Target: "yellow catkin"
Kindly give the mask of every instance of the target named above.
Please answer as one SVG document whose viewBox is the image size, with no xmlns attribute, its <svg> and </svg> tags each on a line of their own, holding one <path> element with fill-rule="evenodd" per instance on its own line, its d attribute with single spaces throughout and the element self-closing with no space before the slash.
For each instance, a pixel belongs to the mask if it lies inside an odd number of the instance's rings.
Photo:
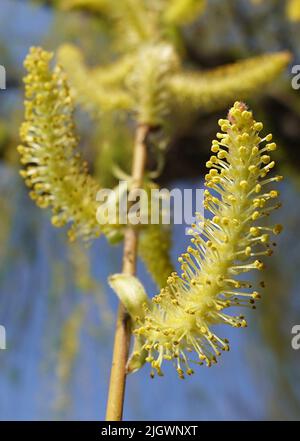
<svg viewBox="0 0 300 441">
<path fill-rule="evenodd" d="M 246 327 L 246 321 L 243 315 L 235 316 L 230 314 L 228 310 L 235 306 L 255 308 L 255 302 L 260 296 L 243 274 L 253 269 L 262 270 L 264 265 L 261 258 L 272 254 L 271 235 L 279 234 L 282 228 L 280 225 L 268 226 L 261 221 L 275 208 L 281 205 L 276 201 L 279 191 L 272 189 L 271 185 L 281 180 L 281 176 L 268 177 L 274 166 L 270 154 L 276 147 L 271 135 L 261 137 L 262 123 L 256 122 L 244 103 L 236 102 L 229 112 L 228 119 L 219 120 L 221 131 L 211 145 L 213 154 L 207 164 L 209 171 L 206 176 L 206 185 L 204 206 L 212 214 L 211 218 L 198 216 L 197 222 L 192 226 L 192 236 L 191 243 L 186 252 L 179 257 L 182 274 L 172 273 L 167 281 L 167 286 L 153 299 L 151 307 L 145 306 L 145 318 L 136 323 L 135 332 L 141 359 L 146 359 L 157 373 L 162 374 L 161 367 L 164 360 L 172 360 L 180 378 L 193 373 L 192 366 L 205 363 L 210 367 L 221 353 L 230 349 L 227 340 L 218 336 L 214 325 L 226 324 L 235 327 Z"/>
<path fill-rule="evenodd" d="M 52 224 L 59 227 L 71 222 L 69 233 L 71 241 L 79 235 L 86 239 L 100 235 L 100 228 L 96 219 L 97 204 L 96 199 L 98 185 L 88 173 L 86 164 L 75 150 L 77 143 L 72 116 L 73 108 L 65 75 L 60 67 L 55 67 L 52 72 L 49 66 L 53 54 L 44 51 L 40 48 L 32 48 L 24 63 L 28 73 L 24 80 L 26 86 L 25 119 L 20 131 L 22 143 L 18 148 L 21 158 L 21 163 L 26 167 L 20 173 L 31 190 L 30 195 L 41 208 L 52 208 Z"/>
<path fill-rule="evenodd" d="M 133 67 L 135 60 L 131 54 L 127 54 L 112 63 L 103 65 L 93 68 L 88 69 L 88 74 L 90 78 L 97 83 L 98 86 L 105 87 L 113 87 L 118 86 L 124 83 L 124 79 L 128 73 Z M 71 44 L 64 44 L 59 47 L 57 54 L 58 63 L 61 64 L 66 72 L 72 73 L 74 67 L 78 62 L 82 64 L 82 55 L 79 49 L 75 46 Z"/>
<path fill-rule="evenodd" d="M 160 34 L 159 24 L 160 9 L 159 5 L 160 1 L 156 2 L 152 0 L 124 0 L 121 2 L 110 2 L 111 5 L 110 16 L 114 21 L 116 34 L 115 32 L 117 46 L 122 50 L 134 50 L 143 44 L 156 39 Z"/>
<path fill-rule="evenodd" d="M 201 108 L 205 110 L 213 110 L 224 106 L 230 103 L 234 99 L 244 99 L 267 84 L 280 74 L 287 65 L 290 60 L 290 55 L 287 51 L 255 57 L 201 73 L 179 73 L 170 79 L 170 88 L 174 99 L 178 105 L 191 110 Z"/>
<path fill-rule="evenodd" d="M 122 81 L 122 76 L 125 77 L 132 62 L 128 59 L 118 63 L 108 68 L 107 75 L 104 75 L 106 68 L 91 70 L 84 64 L 82 53 L 74 46 L 70 45 L 64 45 L 59 48 L 57 55 L 59 62 L 64 69 L 67 75 L 72 95 L 76 101 L 87 111 L 96 116 L 106 111 L 121 110 L 127 110 L 132 108 L 132 101 L 128 93 L 123 88 L 118 87 L 118 83 Z M 108 81 L 109 76 L 111 79 L 110 85 Z"/>
<path fill-rule="evenodd" d="M 119 110 L 130 110 L 135 112 L 139 122 L 155 126 L 162 123 L 170 107 L 168 88 L 168 79 L 179 67 L 178 58 L 172 46 L 167 44 L 144 45 L 135 55 L 131 54 L 110 65 L 90 69 L 84 65 L 82 54 L 74 45 L 64 45 L 59 48 L 57 58 L 66 71 L 71 85 L 71 91 L 76 101 L 84 107 L 87 111 L 96 116 L 104 111 Z"/>
<path fill-rule="evenodd" d="M 157 225 L 153 224 L 146 227 L 141 233 L 139 243 L 139 255 L 153 279 L 161 289 L 163 287 L 168 276 L 173 271 L 173 267 L 170 256 L 171 240 L 171 234 L 170 229 L 158 224 Z"/>
<path fill-rule="evenodd" d="M 207 1 L 205 0 L 170 0 L 167 5 L 165 12 L 164 17 L 167 23 L 179 25 L 185 24 L 193 20 L 203 13 L 206 7 Z"/>
<path fill-rule="evenodd" d="M 236 97 L 244 99 L 269 83 L 280 74 L 287 65 L 290 59 L 290 54 L 286 52 L 262 55 L 204 72 L 188 72 L 181 69 L 180 58 L 172 44 L 157 41 L 145 43 L 110 65 L 94 68 L 89 68 L 85 66 L 81 52 L 75 47 L 71 45 L 62 45 L 58 52 L 58 58 L 67 73 L 71 86 L 72 97 L 89 113 L 97 117 L 107 111 L 119 110 L 130 112 L 134 112 L 138 121 L 153 126 L 164 125 L 175 108 L 177 113 L 183 112 L 187 114 L 199 109 L 210 110 L 221 108 L 230 103 Z"/>
<path fill-rule="evenodd" d="M 134 111 L 136 112 L 138 121 L 143 124 L 147 124 L 151 126 L 163 125 L 170 110 L 170 95 L 168 85 L 169 77 L 179 69 L 179 61 L 176 53 L 171 45 L 163 43 L 159 44 L 143 46 L 137 55 L 136 63 L 135 67 L 129 77 L 127 83 L 132 96 L 134 100 Z"/>
<path fill-rule="evenodd" d="M 300 21 L 300 1 L 298 0 L 289 0 L 287 1 L 286 10 L 287 16 L 291 21 L 296 22 Z"/>
</svg>

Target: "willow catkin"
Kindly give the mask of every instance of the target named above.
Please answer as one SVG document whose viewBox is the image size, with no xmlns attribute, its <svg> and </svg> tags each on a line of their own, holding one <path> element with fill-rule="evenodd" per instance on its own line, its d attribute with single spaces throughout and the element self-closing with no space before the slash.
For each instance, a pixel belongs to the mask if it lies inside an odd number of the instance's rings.
<svg viewBox="0 0 300 441">
<path fill-rule="evenodd" d="M 210 70 L 201 72 L 179 72 L 174 74 L 169 83 L 170 92 L 175 102 L 184 110 L 188 111 L 201 109 L 206 110 L 212 110 L 222 108 L 226 105 L 231 103 L 234 99 L 244 99 L 250 96 L 264 86 L 271 83 L 283 70 L 288 64 L 291 58 L 288 52 L 284 51 L 270 54 L 265 54 L 251 58 Z"/>
<path fill-rule="evenodd" d="M 136 361 L 139 356 L 149 362 L 158 374 L 162 374 L 161 366 L 164 360 L 172 360 L 180 377 L 193 373 L 192 364 L 205 364 L 209 366 L 216 361 L 221 352 L 229 350 L 229 344 L 227 340 L 218 336 L 215 326 L 220 324 L 235 327 L 246 327 L 245 316 L 230 314 L 230 307 L 253 307 L 260 295 L 242 274 L 254 269 L 262 270 L 264 266 L 261 258 L 272 254 L 270 236 L 281 232 L 281 225 L 265 226 L 261 220 L 280 205 L 276 201 L 279 191 L 267 188 L 271 184 L 282 180 L 281 176 L 268 177 L 275 164 L 270 157 L 270 152 L 276 149 L 276 144 L 271 141 L 272 135 L 261 137 L 259 133 L 263 127 L 262 123 L 255 121 L 252 114 L 243 103 L 236 102 L 229 112 L 228 119 L 219 120 L 222 132 L 217 134 L 217 140 L 213 141 L 212 150 L 214 154 L 207 163 L 210 172 L 206 175 L 205 208 L 211 212 L 212 218 L 198 216 L 198 220 L 192 227 L 191 245 L 179 258 L 182 274 L 172 273 L 167 281 L 167 286 L 153 299 L 151 307 L 145 305 L 145 316 L 137 320 L 134 332 L 138 343 L 134 348 L 140 348 L 132 355 Z"/>
<path fill-rule="evenodd" d="M 73 115 L 73 107 L 65 75 L 61 68 L 56 66 L 52 72 L 49 65 L 53 55 L 39 48 L 32 48 L 24 63 L 28 73 L 24 80 L 26 86 L 25 113 L 25 121 L 22 125 L 20 131 L 22 143 L 18 148 L 21 158 L 21 162 L 25 167 L 20 173 L 31 190 L 30 195 L 40 208 L 52 208 L 52 222 L 54 226 L 60 227 L 70 222 L 69 238 L 73 240 L 78 236 L 88 239 L 100 235 L 100 227 L 96 219 L 97 204 L 96 197 L 98 186 L 96 182 L 87 172 L 87 165 L 76 151 L 77 141 L 74 131 Z"/>
</svg>

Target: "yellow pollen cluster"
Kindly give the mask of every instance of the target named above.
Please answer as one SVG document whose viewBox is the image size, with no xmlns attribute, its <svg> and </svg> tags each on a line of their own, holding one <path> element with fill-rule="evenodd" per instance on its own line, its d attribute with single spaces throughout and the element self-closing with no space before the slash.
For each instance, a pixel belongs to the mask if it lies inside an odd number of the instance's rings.
<svg viewBox="0 0 300 441">
<path fill-rule="evenodd" d="M 210 367 L 221 353 L 229 350 L 228 340 L 218 336 L 214 329 L 215 325 L 226 324 L 235 327 L 246 327 L 247 323 L 243 315 L 234 316 L 227 312 L 230 307 L 246 307 L 255 308 L 255 302 L 261 296 L 242 275 L 253 269 L 262 270 L 264 265 L 260 258 L 273 254 L 269 237 L 281 233 L 281 225 L 265 226 L 262 219 L 280 205 L 274 201 L 278 195 L 278 191 L 268 187 L 274 182 L 278 182 L 283 178 L 279 176 L 268 177 L 275 164 L 268 154 L 277 148 L 270 134 L 262 138 L 259 134 L 263 128 L 262 123 L 256 122 L 244 103 L 236 102 L 230 110 L 227 118 L 219 121 L 221 131 L 211 145 L 213 154 L 207 164 L 209 171 L 205 177 L 206 184 L 204 207 L 213 215 L 208 218 L 197 214 L 197 221 L 192 227 L 191 245 L 178 259 L 181 265 L 182 274 L 172 273 L 167 281 L 167 286 L 153 299 L 151 307 L 145 305 L 145 317 L 137 320 L 134 332 L 138 343 L 139 353 L 134 353 L 135 358 L 139 355 L 151 364 L 152 368 L 151 376 L 162 373 L 161 367 L 164 360 L 172 360 L 180 378 L 193 373 L 192 366 L 205 364 Z"/>
<path fill-rule="evenodd" d="M 97 204 L 96 199 L 98 185 L 87 172 L 87 164 L 81 160 L 79 155 L 75 150 L 77 143 L 72 116 L 73 108 L 64 72 L 57 65 L 52 72 L 49 65 L 53 55 L 39 48 L 32 48 L 24 63 L 28 73 L 24 80 L 26 89 L 25 112 L 25 122 L 21 125 L 20 133 L 23 144 L 18 147 L 22 163 L 26 168 L 20 172 L 26 183 L 31 189 L 30 196 L 41 208 L 51 207 L 53 212 L 52 221 L 53 225 L 60 227 L 70 222 L 72 225 L 68 235 L 72 241 L 79 235 L 86 239 L 100 235 L 100 229 L 96 219 Z"/>
</svg>

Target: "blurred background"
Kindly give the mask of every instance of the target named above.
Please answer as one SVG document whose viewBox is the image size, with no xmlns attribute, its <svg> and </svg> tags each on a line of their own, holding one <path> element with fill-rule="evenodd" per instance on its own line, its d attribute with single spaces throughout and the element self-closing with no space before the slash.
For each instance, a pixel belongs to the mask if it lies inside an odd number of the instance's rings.
<svg viewBox="0 0 300 441">
<path fill-rule="evenodd" d="M 23 60 L 31 45 L 40 45 L 49 50 L 54 50 L 62 43 L 71 42 L 80 47 L 91 64 L 98 64 L 111 58 L 112 49 L 107 23 L 96 15 L 80 11 L 64 11 L 54 8 L 51 1 L 1 0 L 0 17 L 0 62 L 7 70 L 7 90 L 0 90 L 0 322 L 7 329 L 7 350 L 0 352 L 0 420 L 19 420 L 65 419 L 78 420 L 103 419 L 109 376 L 117 299 L 106 283 L 107 276 L 120 270 L 122 246 L 108 246 L 106 238 L 100 238 L 87 248 L 79 244 L 68 245 L 66 231 L 52 228 L 48 213 L 37 208 L 30 199 L 18 172 L 19 166 L 16 148 L 19 142 L 18 130 L 23 118 Z M 300 222 L 300 92 L 291 88 L 291 66 L 265 93 L 252 97 L 248 102 L 258 120 L 264 120 L 267 132 L 272 132 L 280 148 L 278 152 L 280 172 L 287 177 L 281 186 L 281 199 L 285 208 L 275 213 L 276 221 L 284 223 L 284 233 L 278 242 L 278 250 L 267 264 L 265 293 L 256 312 L 248 312 L 249 326 L 246 330 L 224 329 L 222 334 L 231 340 L 231 352 L 223 355 L 218 365 L 210 369 L 202 368 L 191 378 L 180 382 L 174 369 L 165 367 L 165 376 L 151 381 L 148 366 L 128 378 L 124 419 L 129 420 L 155 420 L 300 419 L 300 352 L 291 348 L 291 328 L 300 322 L 299 270 L 300 260 L 299 226 Z M 293 55 L 292 64 L 300 64 L 300 21 L 289 13 L 286 0 L 208 0 L 208 5 L 201 17 L 182 29 L 182 37 L 185 62 L 200 69 L 211 68 L 229 62 L 270 51 L 289 50 Z M 210 143 L 216 134 L 218 118 L 226 114 L 226 106 L 219 112 L 198 114 L 195 120 L 172 140 L 159 183 L 167 187 L 195 188 L 203 185 L 204 165 L 210 154 Z M 99 144 L 99 138 L 116 129 L 112 120 L 92 121 L 88 115 L 79 110 L 76 115 L 83 153 L 100 176 L 105 155 Z M 176 257 L 186 246 L 189 240 L 184 234 L 184 226 L 176 225 L 173 230 L 172 257 L 176 266 Z M 128 131 L 124 129 L 115 136 L 114 143 L 120 146 L 120 165 L 128 163 Z M 140 262 L 137 270 L 149 293 L 158 291 Z"/>
</svg>

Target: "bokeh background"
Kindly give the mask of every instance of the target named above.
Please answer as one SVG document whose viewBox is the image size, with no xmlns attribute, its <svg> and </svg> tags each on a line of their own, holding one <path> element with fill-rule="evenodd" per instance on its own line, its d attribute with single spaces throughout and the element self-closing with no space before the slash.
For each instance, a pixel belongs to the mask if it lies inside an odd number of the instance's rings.
<svg viewBox="0 0 300 441">
<path fill-rule="evenodd" d="M 122 246 L 110 247 L 103 237 L 87 249 L 78 244 L 68 246 L 65 232 L 51 227 L 48 214 L 35 207 L 18 175 L 18 130 L 23 114 L 22 82 L 23 70 L 22 62 L 30 46 L 37 45 L 53 50 L 64 42 L 72 42 L 82 47 L 91 63 L 106 61 L 110 47 L 107 27 L 99 18 L 80 12 L 61 12 L 53 8 L 50 1 L 0 0 L 0 63 L 7 69 L 7 91 L 0 91 L 0 323 L 7 328 L 7 351 L 0 351 L 0 420 L 19 420 L 63 419 L 80 420 L 103 419 L 113 344 L 114 320 L 117 304 L 116 296 L 106 285 L 107 275 L 120 270 Z M 275 214 L 277 221 L 284 223 L 284 233 L 279 241 L 277 253 L 268 262 L 265 293 L 257 311 L 248 313 L 249 327 L 244 330 L 224 330 L 223 334 L 231 340 L 231 352 L 223 355 L 218 365 L 210 369 L 202 368 L 191 378 L 180 382 L 174 369 L 165 368 L 165 376 L 151 381 L 147 367 L 128 378 L 124 417 L 128 420 L 155 420 L 300 419 L 300 352 L 291 348 L 291 327 L 300 323 L 299 269 L 300 265 L 299 225 L 300 221 L 300 155 L 300 91 L 292 90 L 290 67 L 281 78 L 263 94 L 251 97 L 249 104 L 273 134 L 280 146 L 279 156 L 280 170 L 287 176 L 280 189 L 284 208 Z M 293 54 L 292 64 L 300 63 L 300 22 L 292 21 L 286 13 L 286 2 L 281 0 L 252 1 L 248 0 L 208 0 L 209 6 L 204 14 L 183 30 L 185 58 L 187 62 L 202 68 L 208 68 L 264 52 L 289 49 Z M 203 114 L 172 141 L 160 183 L 168 187 L 196 188 L 203 185 L 203 166 L 209 155 L 210 142 L 217 129 L 216 120 L 226 112 L 225 108 L 219 113 Z M 98 133 L 114 128 L 104 121 L 95 124 L 82 112 L 77 115 L 84 154 L 93 163 L 93 151 L 99 150 Z M 172 255 L 176 265 L 176 257 L 189 242 L 182 225 L 174 227 Z M 138 271 L 149 293 L 156 293 L 156 288 L 140 262 Z"/>
</svg>

